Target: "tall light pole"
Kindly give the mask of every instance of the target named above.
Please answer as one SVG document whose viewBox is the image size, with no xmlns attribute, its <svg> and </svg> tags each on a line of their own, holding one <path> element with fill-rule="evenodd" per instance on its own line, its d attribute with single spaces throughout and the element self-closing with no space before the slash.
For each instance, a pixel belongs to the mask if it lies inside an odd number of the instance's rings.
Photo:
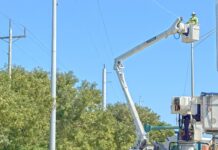
<svg viewBox="0 0 218 150">
<path fill-rule="evenodd" d="M 191 95 L 193 98 L 194 94 L 194 42 L 192 42 L 191 45 Z"/>
<path fill-rule="evenodd" d="M 218 0 L 216 0 L 216 7 L 215 5 L 216 9 L 216 51 L 217 59 L 216 57 L 217 65 L 217 72 L 218 70 Z"/>
<path fill-rule="evenodd" d="M 52 102 L 52 107 L 50 123 L 50 138 L 49 149 L 51 150 L 55 150 L 56 148 L 56 41 L 56 36 L 57 25 L 56 27 L 57 21 L 57 0 L 53 0 L 52 17 L 52 54 L 51 77 L 51 93 L 53 104 Z"/>
</svg>

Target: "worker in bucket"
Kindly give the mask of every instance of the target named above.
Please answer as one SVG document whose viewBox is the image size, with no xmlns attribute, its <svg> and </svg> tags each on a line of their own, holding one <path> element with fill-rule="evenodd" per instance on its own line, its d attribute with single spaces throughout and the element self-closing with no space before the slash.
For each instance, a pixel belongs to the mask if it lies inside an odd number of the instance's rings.
<svg viewBox="0 0 218 150">
<path fill-rule="evenodd" d="M 198 25 L 198 19 L 195 12 L 192 12 L 192 13 L 191 17 L 187 23 L 189 24 Z"/>
<path fill-rule="evenodd" d="M 194 25 L 198 25 L 198 19 L 195 12 L 192 12 L 191 17 L 187 23 L 188 24 Z M 183 33 L 183 35 L 188 36 L 189 34 L 189 30 L 191 29 L 188 28 L 186 33 Z"/>
</svg>

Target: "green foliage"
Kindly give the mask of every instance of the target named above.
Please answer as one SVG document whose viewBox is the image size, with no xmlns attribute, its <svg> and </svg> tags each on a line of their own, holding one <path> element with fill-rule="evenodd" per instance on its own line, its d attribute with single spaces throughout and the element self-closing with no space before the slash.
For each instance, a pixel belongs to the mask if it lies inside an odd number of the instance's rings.
<svg viewBox="0 0 218 150">
<path fill-rule="evenodd" d="M 135 131 L 132 118 L 131 117 L 127 105 L 118 103 L 117 104 L 109 105 L 107 111 L 103 111 L 101 105 L 101 91 L 96 88 L 96 84 L 85 81 L 80 82 L 71 71 L 66 73 L 58 73 L 57 78 L 57 149 L 64 150 L 106 150 L 129 149 L 135 141 Z M 23 68 L 19 67 L 14 67 L 11 81 L 8 77 L 6 70 L 0 71 L 0 149 L 5 150 L 48 150 L 50 115 L 52 102 L 50 94 L 50 82 L 48 73 L 39 68 L 32 71 L 27 71 Z M 143 123 L 148 123 L 152 125 L 165 125 L 165 122 L 160 122 L 159 116 L 146 107 L 137 107 L 140 117 Z M 156 131 L 150 133 L 151 139 L 161 141 L 167 136 L 171 134 L 171 131 L 161 132 Z"/>
<path fill-rule="evenodd" d="M 43 147 L 47 148 L 48 132 L 49 126 L 50 104 L 51 100 L 49 94 L 49 82 L 47 73 L 40 70 L 35 70 L 31 72 L 26 71 L 22 68 L 18 67 L 13 70 L 12 80 L 9 80 L 6 72 L 2 71 L 0 74 L 0 94 L 1 92 L 0 99 L 0 136 L 3 137 L 0 143 L 0 149 L 10 150 L 19 149 L 27 150 L 32 149 L 39 149 Z"/>
<path fill-rule="evenodd" d="M 116 119 L 117 123 L 115 138 L 116 138 L 116 144 L 119 150 L 120 149 L 129 149 L 129 147 L 133 146 L 133 142 L 134 143 L 136 138 L 135 133 L 135 127 L 133 123 L 133 120 L 128 109 L 128 107 L 126 104 L 116 103 L 118 104 L 111 105 L 108 107 L 108 111 L 110 111 Z M 140 107 L 136 105 L 137 110 L 142 123 L 144 124 L 157 125 L 162 126 L 167 125 L 169 125 L 165 123 L 160 121 L 160 117 L 150 109 L 146 107 Z M 164 131 L 151 131 L 149 134 L 150 142 L 156 141 L 161 142 L 162 142 L 168 137 L 173 135 L 174 134 L 172 130 L 166 130 Z"/>
</svg>

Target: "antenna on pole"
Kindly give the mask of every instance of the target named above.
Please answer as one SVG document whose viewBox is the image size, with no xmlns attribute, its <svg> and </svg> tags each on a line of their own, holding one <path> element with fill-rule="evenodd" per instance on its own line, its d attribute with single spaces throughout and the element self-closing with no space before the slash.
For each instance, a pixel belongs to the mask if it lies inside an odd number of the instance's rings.
<svg viewBox="0 0 218 150">
<path fill-rule="evenodd" d="M 51 74 L 51 93 L 53 104 L 52 103 L 52 108 L 50 124 L 50 135 L 49 150 L 55 150 L 56 148 L 56 41 L 56 32 L 57 28 L 56 24 L 57 18 L 57 0 L 53 0 L 52 18 L 52 57 Z"/>
<path fill-rule="evenodd" d="M 102 80 L 103 78 L 102 82 L 102 86 L 103 100 L 102 104 L 104 112 L 106 109 L 106 102 L 107 104 L 106 97 L 106 86 L 107 82 L 106 79 L 107 81 L 106 76 L 107 72 L 106 71 L 106 67 L 104 64 L 103 71 L 103 76 Z"/>
</svg>

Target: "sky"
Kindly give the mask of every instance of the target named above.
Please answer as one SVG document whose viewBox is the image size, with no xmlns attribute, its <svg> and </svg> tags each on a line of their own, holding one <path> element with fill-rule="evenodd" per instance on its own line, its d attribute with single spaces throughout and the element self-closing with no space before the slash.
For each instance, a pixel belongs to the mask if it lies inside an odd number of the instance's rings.
<svg viewBox="0 0 218 150">
<path fill-rule="evenodd" d="M 58 71 L 64 72 L 71 71 L 81 80 L 86 80 L 97 83 L 99 90 L 102 86 L 102 71 L 104 63 L 107 69 L 107 101 L 109 104 L 118 102 L 127 103 L 117 77 L 113 68 L 114 58 L 126 52 L 146 40 L 164 31 L 169 28 L 176 18 L 182 16 L 186 22 L 193 11 L 197 14 L 200 24 L 200 35 L 202 36 L 215 28 L 215 0 L 203 0 L 205 1 L 185 0 L 181 1 L 175 0 L 88 0 L 58 0 L 57 59 L 57 63 Z M 191 92 L 190 73 L 190 44 L 181 43 L 181 39 L 176 39 L 172 36 L 151 46 L 138 54 L 131 57 L 124 62 L 126 79 L 131 93 L 135 103 L 140 105 L 149 107 L 160 116 L 162 121 L 176 125 L 176 116 L 170 113 L 171 98 L 174 96 L 190 96 Z M 0 0 L 0 36 L 8 36 L 8 19 L 12 18 L 13 35 L 22 35 L 24 25 L 27 30 L 27 37 L 19 40 L 13 43 L 13 54 L 12 58 L 13 65 L 17 65 L 22 66 L 29 70 L 39 67 L 50 72 L 51 60 L 51 26 L 52 0 L 18 0 L 20 1 L 10 0 L 5 1 Z M 201 92 L 218 92 L 218 74 L 216 70 L 216 59 L 215 32 L 205 40 L 200 41 L 195 48 L 195 95 L 199 96 Z M 0 69 L 6 68 L 7 63 L 7 57 L 8 43 L 0 40 Z"/>
</svg>

